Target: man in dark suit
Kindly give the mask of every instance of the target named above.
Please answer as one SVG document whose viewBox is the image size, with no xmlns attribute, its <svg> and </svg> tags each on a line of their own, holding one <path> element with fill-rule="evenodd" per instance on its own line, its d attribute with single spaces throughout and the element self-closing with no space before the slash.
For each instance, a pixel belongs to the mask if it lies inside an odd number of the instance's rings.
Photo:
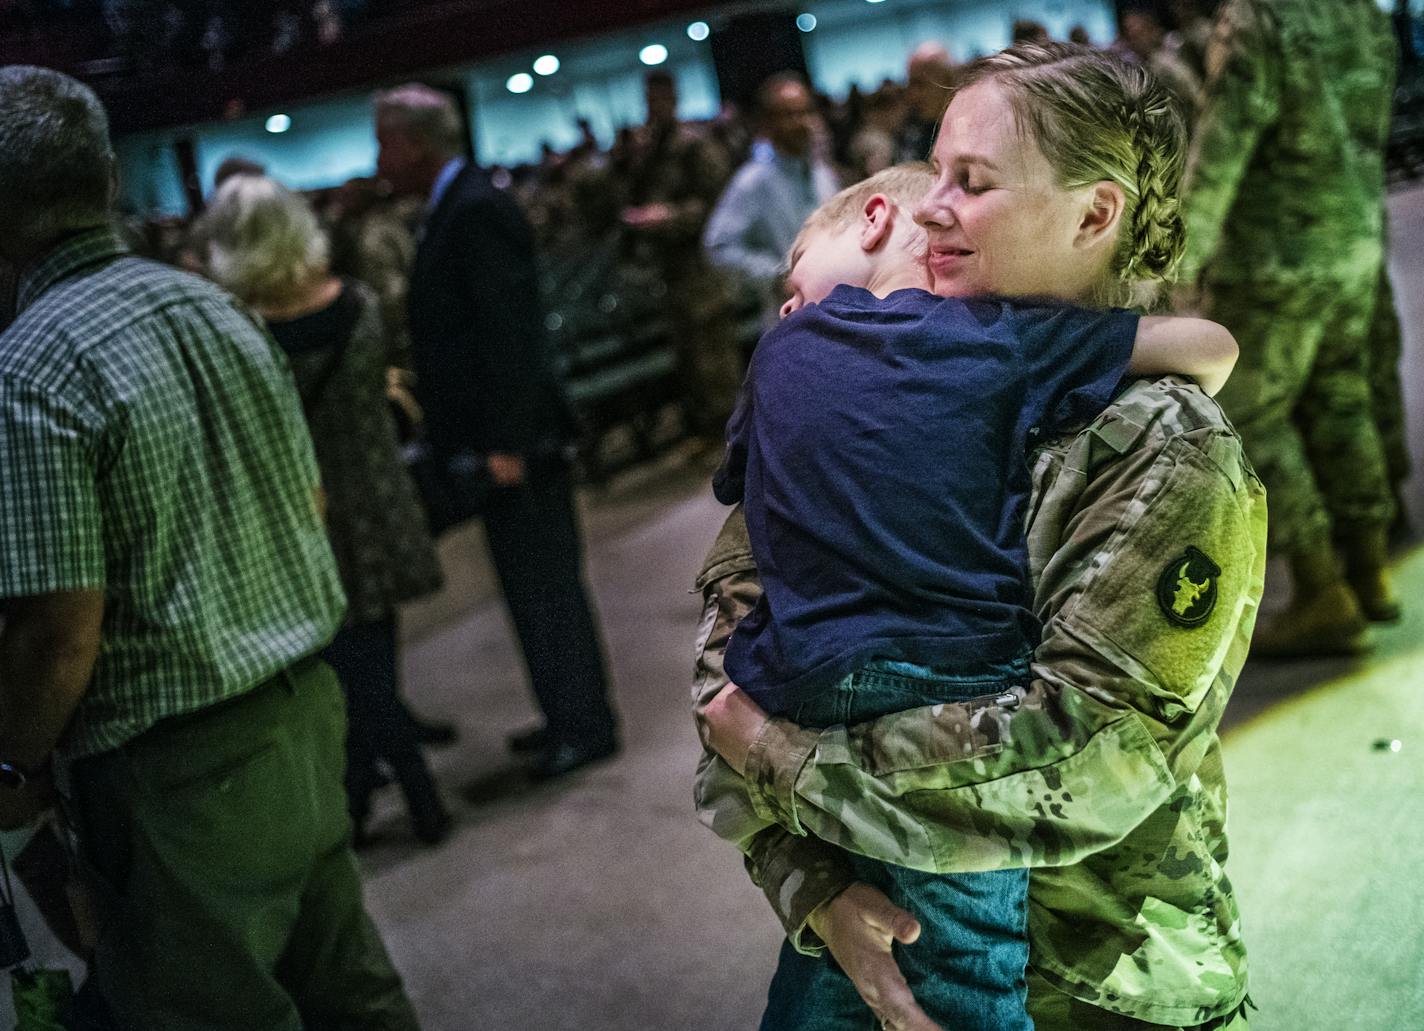
<svg viewBox="0 0 1424 1031">
<path fill-rule="evenodd" d="M 377 96 L 378 173 L 398 192 L 424 195 L 428 202 L 408 294 L 412 354 L 431 447 L 438 461 L 471 454 L 484 462 L 493 487 L 483 513 L 490 551 L 546 725 L 510 739 L 513 750 L 535 754 L 534 776 L 557 777 L 617 751 L 615 719 L 609 705 L 606 667 L 598 632 L 582 580 L 581 542 L 565 448 L 573 435 L 572 416 L 549 363 L 531 228 L 515 201 L 492 183 L 489 173 L 463 157 L 465 131 L 450 96 L 414 83 Z"/>
</svg>

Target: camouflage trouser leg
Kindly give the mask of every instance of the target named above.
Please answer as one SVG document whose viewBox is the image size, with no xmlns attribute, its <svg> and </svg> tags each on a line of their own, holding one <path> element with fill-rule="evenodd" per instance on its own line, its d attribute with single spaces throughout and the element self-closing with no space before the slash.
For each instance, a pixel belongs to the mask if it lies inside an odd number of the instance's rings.
<svg viewBox="0 0 1424 1031">
<path fill-rule="evenodd" d="M 1332 525 L 1383 526 L 1393 520 L 1395 507 L 1375 419 L 1368 377 L 1367 338 L 1377 285 L 1375 269 L 1356 282 L 1301 285 L 1213 284 L 1208 289 L 1206 314 L 1232 330 L 1240 347 L 1239 363 L 1218 399 L 1243 438 L 1248 455 L 1270 494 L 1270 546 L 1292 554 L 1328 547 Z"/>
<path fill-rule="evenodd" d="M 744 368 L 724 285 L 711 269 L 705 273 L 669 282 L 669 318 L 691 406 L 692 429 L 699 435 L 720 438 L 733 411 L 744 374 Z"/>
<path fill-rule="evenodd" d="M 1251 1004 L 1245 1001 L 1233 1013 L 1203 1023 L 1166 1025 L 1149 1022 L 1109 1011 L 1073 997 L 1059 990 L 1030 967 L 1028 974 L 1028 1009 L 1036 1031 L 1250 1031 L 1246 1010 Z"/>
<path fill-rule="evenodd" d="M 1400 375 L 1402 344 L 1401 329 L 1388 270 L 1382 266 L 1376 302 L 1369 335 L 1369 379 L 1376 423 L 1384 452 L 1389 480 L 1392 485 L 1398 485 L 1408 477 L 1410 462 L 1406 440 L 1406 427 Z"/>
</svg>

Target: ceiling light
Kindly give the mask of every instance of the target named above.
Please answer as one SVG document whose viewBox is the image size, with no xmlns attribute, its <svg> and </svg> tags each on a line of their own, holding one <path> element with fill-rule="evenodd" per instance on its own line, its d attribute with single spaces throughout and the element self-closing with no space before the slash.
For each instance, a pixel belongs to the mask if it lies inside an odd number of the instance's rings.
<svg viewBox="0 0 1424 1031">
<path fill-rule="evenodd" d="M 651 44 L 643 48 L 639 54 L 639 59 L 646 65 L 653 66 L 661 64 L 668 59 L 668 51 L 666 47 L 660 44 Z"/>
<path fill-rule="evenodd" d="M 288 115 L 284 114 L 274 114 L 267 119 L 265 123 L 265 128 L 269 133 L 278 134 L 286 132 L 291 127 L 292 121 Z"/>
<path fill-rule="evenodd" d="M 536 59 L 533 64 L 533 71 L 542 76 L 547 76 L 555 74 L 559 69 L 561 65 L 560 61 L 555 55 L 547 54 Z"/>
<path fill-rule="evenodd" d="M 690 24 L 687 29 L 687 34 L 692 41 L 700 42 L 706 40 L 710 34 L 710 28 L 707 22 L 703 21 L 697 21 Z"/>
<path fill-rule="evenodd" d="M 796 24 L 799 30 L 808 34 L 816 28 L 818 23 L 815 14 L 803 13 L 796 18 Z"/>
<path fill-rule="evenodd" d="M 527 93 L 532 89 L 534 82 L 533 77 L 527 73 L 520 72 L 510 76 L 506 83 L 506 87 L 511 93 L 520 94 Z"/>
</svg>

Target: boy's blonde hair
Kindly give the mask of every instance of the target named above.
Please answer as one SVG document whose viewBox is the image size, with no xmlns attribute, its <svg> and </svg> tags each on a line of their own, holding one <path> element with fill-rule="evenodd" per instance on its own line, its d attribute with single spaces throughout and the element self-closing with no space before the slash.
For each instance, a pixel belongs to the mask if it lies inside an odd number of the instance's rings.
<svg viewBox="0 0 1424 1031">
<path fill-rule="evenodd" d="M 990 80 L 1005 90 L 1021 131 L 1031 136 L 1054 169 L 1061 187 L 1073 190 L 1105 179 L 1121 186 L 1127 202 L 1103 303 L 1145 303 L 1161 283 L 1172 281 L 1185 249 L 1185 230 L 1180 214 L 1180 190 L 1188 143 L 1185 125 L 1174 93 L 1148 69 L 1087 46 L 1052 42 L 1018 44 L 972 63 L 958 79 L 956 91 Z"/>
<path fill-rule="evenodd" d="M 806 240 L 810 233 L 821 230 L 835 231 L 851 227 L 856 223 L 870 198 L 881 193 L 901 208 L 912 209 L 928 193 L 936 178 L 929 162 L 915 161 L 895 165 L 842 190 L 821 205 L 806 219 L 787 256 L 786 271 L 792 268 L 804 249 Z"/>
</svg>

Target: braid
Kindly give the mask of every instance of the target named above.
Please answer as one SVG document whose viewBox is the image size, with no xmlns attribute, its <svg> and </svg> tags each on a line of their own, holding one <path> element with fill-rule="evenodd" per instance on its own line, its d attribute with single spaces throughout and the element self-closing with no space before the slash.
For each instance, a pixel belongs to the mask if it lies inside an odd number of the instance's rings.
<svg viewBox="0 0 1424 1031">
<path fill-rule="evenodd" d="M 1127 280 L 1170 281 L 1181 260 L 1185 246 L 1185 229 L 1180 213 L 1179 189 L 1183 163 L 1181 142 L 1177 137 L 1181 123 L 1163 90 L 1152 82 L 1144 92 L 1158 96 L 1142 96 L 1129 112 L 1128 125 L 1139 158 L 1136 170 L 1137 199 L 1123 243 L 1124 259 L 1120 275 Z"/>
</svg>

